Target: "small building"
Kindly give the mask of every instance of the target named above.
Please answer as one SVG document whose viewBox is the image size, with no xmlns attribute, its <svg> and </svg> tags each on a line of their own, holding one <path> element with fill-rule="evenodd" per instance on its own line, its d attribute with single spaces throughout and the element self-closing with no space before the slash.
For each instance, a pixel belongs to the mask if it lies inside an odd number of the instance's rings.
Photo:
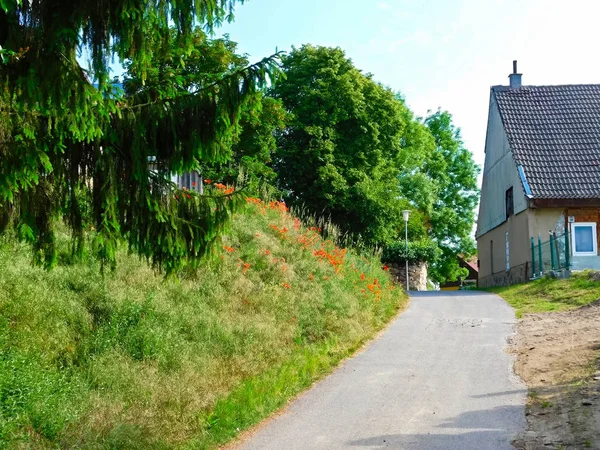
<svg viewBox="0 0 600 450">
<path fill-rule="evenodd" d="M 535 275 L 532 265 L 536 252 L 531 252 L 531 238 L 548 240 L 549 232 L 565 238 L 562 250 L 572 269 L 600 268 L 600 263 L 597 227 L 600 220 L 600 85 L 523 86 L 515 62 L 508 86 L 492 86 L 490 96 L 483 178 L 476 235 L 479 258 L 479 286 L 485 287 L 510 284 L 527 281 Z"/>
</svg>

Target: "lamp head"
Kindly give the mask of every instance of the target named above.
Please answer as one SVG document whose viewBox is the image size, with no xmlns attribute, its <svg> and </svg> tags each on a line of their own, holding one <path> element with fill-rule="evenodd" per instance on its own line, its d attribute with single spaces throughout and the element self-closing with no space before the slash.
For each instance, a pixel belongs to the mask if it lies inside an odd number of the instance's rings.
<svg viewBox="0 0 600 450">
<path fill-rule="evenodd" d="M 403 214 L 403 218 L 405 222 L 408 222 L 410 213 L 412 211 L 408 210 L 405 210 L 401 213 Z"/>
</svg>

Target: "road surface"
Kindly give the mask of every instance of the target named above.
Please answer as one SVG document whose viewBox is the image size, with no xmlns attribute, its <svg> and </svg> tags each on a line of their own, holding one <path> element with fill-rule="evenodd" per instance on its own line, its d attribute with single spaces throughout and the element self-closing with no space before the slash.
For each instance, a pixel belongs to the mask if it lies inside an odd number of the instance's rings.
<svg viewBox="0 0 600 450">
<path fill-rule="evenodd" d="M 512 308 L 497 296 L 471 291 L 413 293 L 409 308 L 394 321 L 386 331 L 363 352 L 346 362 L 335 372 L 292 403 L 285 412 L 263 425 L 240 446 L 245 449 L 301 450 L 316 449 L 397 449 L 418 450 L 455 449 L 492 450 L 512 449 L 510 443 L 525 427 L 524 413 L 527 389 L 512 372 L 512 358 L 506 351 L 508 338 L 512 335 L 515 318 Z"/>
</svg>

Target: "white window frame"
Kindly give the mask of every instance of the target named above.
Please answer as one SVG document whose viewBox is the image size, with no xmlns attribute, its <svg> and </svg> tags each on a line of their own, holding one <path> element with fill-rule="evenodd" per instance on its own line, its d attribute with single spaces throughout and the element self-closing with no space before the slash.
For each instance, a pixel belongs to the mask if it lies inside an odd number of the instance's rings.
<svg viewBox="0 0 600 450">
<path fill-rule="evenodd" d="M 505 251 L 506 267 L 506 271 L 510 271 L 510 248 L 509 237 L 509 233 L 508 230 L 505 234 Z"/>
<path fill-rule="evenodd" d="M 572 245 L 572 252 L 573 256 L 598 256 L 597 239 L 597 224 L 594 222 L 577 222 L 571 223 Z M 576 249 L 576 242 L 575 229 L 579 227 L 592 227 L 593 247 L 593 252 L 578 252 Z"/>
</svg>

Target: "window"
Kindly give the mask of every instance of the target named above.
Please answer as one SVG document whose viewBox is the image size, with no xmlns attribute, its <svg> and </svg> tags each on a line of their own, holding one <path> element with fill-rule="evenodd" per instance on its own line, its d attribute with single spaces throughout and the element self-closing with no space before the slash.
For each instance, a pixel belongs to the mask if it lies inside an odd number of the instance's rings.
<svg viewBox="0 0 600 450">
<path fill-rule="evenodd" d="M 493 240 L 491 240 L 490 243 L 490 250 L 491 272 L 493 275 L 494 271 L 494 263 L 493 246 Z"/>
<path fill-rule="evenodd" d="M 506 271 L 509 271 L 510 269 L 510 259 L 509 240 L 509 232 L 506 232 L 505 235 L 505 251 L 506 267 Z"/>
<path fill-rule="evenodd" d="M 514 214 L 513 190 L 513 187 L 510 187 L 505 193 L 505 200 L 506 220 L 508 220 L 508 218 Z"/>
<path fill-rule="evenodd" d="M 596 223 L 592 222 L 582 222 L 578 223 L 572 223 L 572 236 L 573 256 L 595 256 L 598 254 L 597 245 L 597 238 Z"/>
</svg>

